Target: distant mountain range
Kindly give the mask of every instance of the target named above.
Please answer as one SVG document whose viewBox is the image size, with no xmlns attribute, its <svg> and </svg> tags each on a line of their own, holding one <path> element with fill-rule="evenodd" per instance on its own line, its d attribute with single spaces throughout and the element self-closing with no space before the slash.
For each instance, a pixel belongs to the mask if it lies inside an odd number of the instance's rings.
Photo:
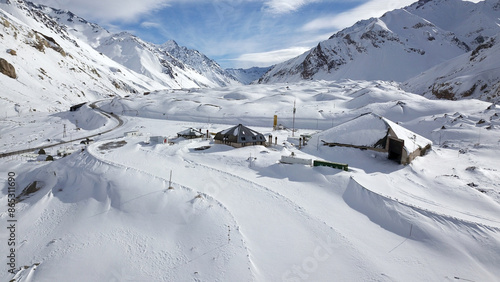
<svg viewBox="0 0 500 282">
<path fill-rule="evenodd" d="M 297 57 L 276 65 L 260 78 L 258 83 L 293 82 L 303 80 L 334 80 L 346 78 L 364 80 L 381 80 L 405 82 L 404 87 L 410 91 L 440 98 L 456 99 L 462 97 L 473 97 L 491 101 L 500 101 L 500 91 L 498 87 L 500 72 L 493 62 L 497 61 L 500 56 L 498 48 L 491 48 L 499 41 L 495 39 L 500 32 L 500 0 L 488 0 L 477 3 L 458 0 L 422 0 L 404 8 L 388 12 L 381 17 L 361 21 L 352 26 L 336 33 L 327 40 L 319 43 L 315 48 Z M 469 74 L 458 77 L 458 73 Z"/>
<path fill-rule="evenodd" d="M 265 74 L 271 67 L 251 67 L 253 68 L 246 69 L 238 68 L 240 69 L 235 69 L 231 68 L 225 70 L 239 81 L 245 84 L 249 84 L 257 80 Z"/>
</svg>

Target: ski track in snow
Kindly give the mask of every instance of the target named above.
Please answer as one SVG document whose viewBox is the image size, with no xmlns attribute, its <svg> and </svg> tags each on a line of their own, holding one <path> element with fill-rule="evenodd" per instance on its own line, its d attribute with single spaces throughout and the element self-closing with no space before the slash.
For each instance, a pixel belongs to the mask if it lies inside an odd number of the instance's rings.
<svg viewBox="0 0 500 282">
<path fill-rule="evenodd" d="M 248 197 L 253 193 L 265 193 L 261 196 L 255 196 L 258 198 L 263 198 L 279 200 L 279 204 L 287 203 L 281 207 L 292 211 L 292 213 L 298 215 L 304 222 L 308 226 L 312 221 L 325 227 L 321 228 L 316 227 L 315 229 L 328 229 L 327 233 L 330 234 L 334 233 L 337 240 L 345 247 L 351 248 L 350 252 L 360 254 L 349 240 L 339 232 L 332 226 L 312 215 L 288 198 L 270 188 L 230 172 L 221 170 L 195 161 L 187 158 L 190 155 L 183 154 L 182 159 L 187 165 L 185 166 L 188 170 L 201 168 L 201 171 L 209 171 L 214 173 L 212 179 L 215 178 L 221 181 L 229 183 L 234 183 L 231 179 L 235 179 L 235 183 L 247 183 L 238 187 L 238 189 L 244 189 L 248 191 L 244 194 Z M 401 200 L 394 197 L 370 190 L 364 186 L 364 188 L 385 200 L 411 209 L 421 215 L 430 218 L 437 222 L 447 221 L 453 224 L 463 224 L 473 229 L 480 227 L 485 228 L 492 232 L 499 232 L 499 228 L 480 222 L 463 219 L 440 212 L 434 211 L 428 207 L 420 206 L 410 202 Z M 165 159 L 169 156 L 140 147 L 140 151 L 158 158 L 156 161 L 160 162 L 160 159 Z M 437 207 L 444 207 L 439 204 L 408 193 L 407 195 L 418 201 L 422 201 Z M 245 236 L 247 242 L 252 242 L 259 238 L 249 238 L 245 233 L 245 226 L 238 225 L 241 229 L 243 237 Z M 128 164 L 121 164 L 123 167 L 135 169 L 144 173 L 152 175 L 151 173 L 132 167 Z M 252 247 L 249 247 L 251 257 L 255 257 L 255 261 L 262 261 L 262 258 L 256 257 L 252 251 Z M 220 194 L 204 193 L 209 195 L 214 199 L 221 196 Z M 415 181 L 406 176 L 407 180 L 412 183 Z M 364 265 L 358 261 L 357 265 Z M 201 193 L 198 189 L 191 188 Z M 374 277 L 373 273 L 369 276 Z"/>
<path fill-rule="evenodd" d="M 332 226 L 329 225 L 324 221 L 310 214 L 304 209 L 283 195 L 267 187 L 232 173 L 202 164 L 201 164 L 183 157 L 183 161 L 191 166 L 205 169 L 227 177 L 222 177 L 224 181 L 228 180 L 228 183 L 233 183 L 229 178 L 233 178 L 240 182 L 249 184 L 237 187 L 249 190 L 246 194 L 247 197 L 254 193 L 263 193 L 269 195 L 255 196 L 255 198 L 272 199 L 284 209 L 290 210 L 301 218 L 304 226 L 313 225 L 318 225 L 310 230 L 322 230 L 323 236 L 329 238 L 333 237 L 337 244 L 343 248 L 347 248 L 354 257 L 357 266 L 364 268 L 363 272 L 370 271 L 371 266 L 365 266 L 372 264 L 362 258 L 362 255 L 349 240 Z M 246 238 L 245 243 L 245 247 L 250 254 L 250 258 L 255 257 L 251 247 L 248 247 L 249 242 L 262 240 L 264 238 L 250 238 L 245 231 L 246 227 L 241 225 L 230 209 L 216 198 L 221 195 L 208 193 L 181 183 L 171 181 L 180 187 L 195 191 L 216 202 L 229 213 L 235 222 L 239 232 Z M 152 177 L 167 181 L 167 179 L 144 170 L 134 167 L 129 164 L 120 163 L 99 157 L 95 149 L 99 145 L 105 142 L 99 142 L 91 145 L 89 151 L 95 158 L 104 163 L 124 169 L 131 169 Z M 141 148 L 141 151 L 161 157 L 167 157 L 152 151 Z M 239 209 L 243 211 L 252 209 L 251 205 L 246 208 L 242 205 Z M 265 257 L 258 257 L 256 261 L 265 261 Z M 365 277 L 371 277 L 376 276 L 374 272 L 368 275 Z M 265 213 L 260 216 L 255 217 L 266 218 Z M 255 262 L 250 261 L 250 265 L 255 265 Z M 286 236 L 286 232 L 282 235 L 277 237 Z M 251 276 L 256 276 L 253 272 Z M 263 272 L 258 270 L 253 270 L 259 272 Z M 286 203 L 285 207 L 282 203 Z M 259 268 L 259 264 L 255 267 Z M 221 179 L 221 177 L 214 178 Z"/>
<path fill-rule="evenodd" d="M 101 258 L 101 263 L 114 272 L 109 275 L 102 269 L 99 277 L 127 278 L 120 272 L 120 265 L 126 265 L 130 273 L 144 277 L 162 279 L 157 275 L 201 281 L 208 278 L 185 272 L 195 267 L 203 269 L 211 278 L 224 277 L 224 271 L 234 278 L 238 270 L 245 279 L 253 281 L 277 281 L 296 266 L 303 266 L 320 240 L 331 239 L 335 245 L 335 254 L 311 275 L 311 280 L 325 280 L 332 277 L 342 280 L 394 280 L 466 277 L 472 280 L 488 280 L 496 274 L 499 226 L 494 214 L 498 209 L 498 176 L 495 159 L 488 155 L 497 151 L 499 122 L 492 114 L 500 113 L 496 107 L 485 111 L 489 104 L 476 101 L 441 102 L 402 94 L 394 86 L 378 89 L 373 82 L 365 82 L 362 99 L 343 99 L 349 102 L 336 102 L 337 111 L 331 112 L 332 102 L 315 103 L 309 95 L 334 95 L 339 85 L 358 89 L 361 82 L 338 83 L 318 83 L 296 85 L 282 93 L 284 86 L 246 88 L 241 91 L 248 101 L 225 101 L 220 90 L 197 90 L 194 94 L 161 92 L 101 104 L 107 111 L 119 113 L 121 108 L 136 111 L 137 117 L 123 117 L 124 123 L 120 129 L 102 136 L 84 152 L 79 152 L 50 164 L 44 163 L 25 176 L 25 180 L 43 179 L 51 188 L 33 194 L 19 209 L 27 228 L 19 247 L 28 259 L 17 277 L 22 281 L 35 280 L 60 271 L 57 266 L 62 263 L 73 269 L 62 271 L 68 274 L 81 268 L 82 254 L 92 254 L 101 249 L 121 252 Z M 317 123 L 340 124 L 366 111 L 376 111 L 413 128 L 426 137 L 432 136 L 452 148 L 439 147 L 406 167 L 399 167 L 380 154 L 343 149 L 314 148 L 315 138 L 302 152 L 286 143 L 287 131 L 273 133 L 284 145 L 282 150 L 238 149 L 216 145 L 205 153 L 194 153 L 194 146 L 207 145 L 205 141 L 181 141 L 174 145 L 146 145 L 143 138 L 123 137 L 123 132 L 135 130 L 148 134 L 171 135 L 183 126 L 197 126 L 211 131 L 224 129 L 226 125 L 208 122 L 204 112 L 192 117 L 187 113 L 200 108 L 199 103 L 220 105 L 222 113 L 214 121 L 250 123 L 271 134 L 265 117 L 277 110 L 281 120 L 290 120 L 281 108 L 293 101 L 293 95 L 304 104 L 298 123 L 315 126 L 317 130 L 303 129 L 308 135 L 319 130 Z M 352 170 L 338 176 L 321 169 L 275 165 L 278 155 L 292 152 L 332 161 L 346 160 Z M 191 222 L 173 237 L 169 231 L 155 227 L 154 232 L 143 232 L 140 226 L 130 226 L 120 221 L 149 218 L 153 224 L 162 225 L 166 217 L 172 225 L 178 224 L 168 213 L 184 206 L 196 208 L 189 219 L 200 219 L 211 227 Z M 30 130 L 11 129 L 8 133 L 22 135 L 16 140 L 20 147 Z M 123 148 L 98 149 L 103 143 L 127 141 Z M 170 98 L 200 101 L 181 109 Z M 174 168 L 174 191 L 166 190 L 169 168 Z M 254 164 L 245 161 L 248 152 L 260 154 Z M 477 125 L 479 119 L 490 120 L 491 131 Z M 254 117 L 239 110 L 251 106 L 257 108 Z M 231 244 L 224 238 L 226 225 L 232 233 Z M 154 244 L 166 236 L 176 243 Z M 201 230 L 212 235 L 196 234 L 192 240 L 183 239 Z M 483 143 L 472 148 L 479 132 Z M 110 266 L 104 263 L 106 258 L 118 261 Z M 349 175 L 362 187 L 351 186 Z M 94 222 L 98 228 L 81 231 Z M 72 262 L 62 262 L 60 258 L 79 259 Z M 404 101 L 406 106 L 394 105 L 396 100 Z M 152 205 L 142 213 L 137 207 Z M 62 120 L 70 118 L 70 114 L 58 116 Z M 173 116 L 187 121 L 171 121 Z M 50 177 L 51 170 L 57 173 L 58 177 Z M 490 187 L 492 193 L 479 192 Z M 332 180 L 336 187 L 326 188 Z M 473 181 L 480 186 L 466 186 Z M 109 228 L 99 220 L 109 221 Z M 464 276 L 467 272 L 479 275 Z"/>
<path fill-rule="evenodd" d="M 107 142 L 105 141 L 101 142 L 98 142 L 88 147 L 88 151 L 90 155 L 100 162 L 108 165 L 127 170 L 128 169 L 134 170 L 140 173 L 148 176 L 154 178 L 161 180 L 165 182 L 170 182 L 167 179 L 144 170 L 120 163 L 99 157 L 94 148 Z M 193 192 L 196 192 L 203 196 L 203 198 L 212 201 L 225 210 L 230 216 L 233 221 L 233 226 L 237 226 L 236 230 L 242 235 L 239 228 L 240 226 L 234 216 L 228 208 L 222 203 L 215 198 L 209 195 L 191 187 L 186 186 L 173 181 L 171 182 L 182 189 Z M 177 265 L 171 269 L 177 268 L 183 265 L 186 265 L 207 254 L 215 250 L 215 248 L 197 257 L 191 259 L 182 264 Z M 124 204 L 131 201 L 141 197 L 149 195 L 153 193 L 165 191 L 165 189 L 162 189 L 155 192 L 151 192 L 126 201 L 121 204 Z M 251 267 L 252 263 L 249 259 L 248 264 L 248 268 L 251 272 L 251 277 L 255 278 L 255 274 L 252 272 Z M 250 252 L 245 241 L 241 240 L 248 255 L 250 255 Z M 223 245 L 218 248 L 224 247 L 226 245 Z"/>
</svg>

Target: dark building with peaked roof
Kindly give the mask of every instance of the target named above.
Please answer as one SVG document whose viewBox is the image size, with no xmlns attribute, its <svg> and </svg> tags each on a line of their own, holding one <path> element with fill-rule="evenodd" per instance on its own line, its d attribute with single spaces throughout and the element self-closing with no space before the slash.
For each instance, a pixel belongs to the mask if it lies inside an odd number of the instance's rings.
<svg viewBox="0 0 500 282">
<path fill-rule="evenodd" d="M 215 143 L 221 144 L 225 144 L 230 145 L 234 147 L 239 147 L 255 145 L 266 145 L 266 139 L 264 135 L 241 124 L 233 127 L 219 132 L 214 136 Z"/>
</svg>

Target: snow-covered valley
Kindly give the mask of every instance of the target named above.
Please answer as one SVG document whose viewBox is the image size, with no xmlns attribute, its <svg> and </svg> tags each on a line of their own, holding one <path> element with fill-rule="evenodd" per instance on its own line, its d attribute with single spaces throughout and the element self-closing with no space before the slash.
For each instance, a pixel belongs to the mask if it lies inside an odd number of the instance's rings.
<svg viewBox="0 0 500 282">
<path fill-rule="evenodd" d="M 118 121 L 85 105 L 76 111 L 53 114 L 23 112 L 0 120 L 0 154 L 97 134 L 89 145 L 72 142 L 46 150 L 56 161 L 46 161 L 35 152 L 2 158 L 0 163 L 1 203 L 8 203 L 8 174 L 14 172 L 18 199 L 15 205 L 15 275 L 2 270 L 1 280 L 36 281 L 309 281 L 353 280 L 402 281 L 408 280 L 470 281 L 496 281 L 500 275 L 500 168 L 497 161 L 500 148 L 500 107 L 478 100 L 454 101 L 432 100 L 401 90 L 397 83 L 343 80 L 335 82 L 318 81 L 287 84 L 236 86 L 210 89 L 168 90 L 104 100 L 95 103 L 101 110 L 118 115 L 124 124 L 107 133 L 98 134 L 116 126 Z M 324 146 L 325 130 L 345 123 L 367 112 L 382 116 L 432 141 L 432 149 L 405 166 L 388 159 L 386 153 L 354 148 Z M 237 148 L 215 143 L 213 138 L 183 139 L 176 134 L 190 127 L 216 133 L 240 123 L 273 138 L 273 145 Z M 293 154 L 297 157 L 348 164 L 348 171 L 325 167 L 281 163 L 279 158 Z M 311 136 L 306 146 L 295 145 L 292 135 Z M 148 142 L 152 136 L 168 136 L 168 145 Z M 10 214 L 5 204 L 0 216 L 6 225 Z M 62 149 L 75 152 L 65 157 L 55 156 Z M 273 130 L 274 114 L 283 130 Z M 9 232 L 0 232 L 1 242 L 8 242 Z M 8 270 L 9 257 L 2 256 L 2 265 Z M 2 254 L 9 253 L 7 244 L 2 244 Z M 136 132 L 140 136 L 125 136 L 125 132 Z M 23 190 L 35 181 L 32 189 Z M 294 102 L 297 110 L 293 120 Z"/>
</svg>

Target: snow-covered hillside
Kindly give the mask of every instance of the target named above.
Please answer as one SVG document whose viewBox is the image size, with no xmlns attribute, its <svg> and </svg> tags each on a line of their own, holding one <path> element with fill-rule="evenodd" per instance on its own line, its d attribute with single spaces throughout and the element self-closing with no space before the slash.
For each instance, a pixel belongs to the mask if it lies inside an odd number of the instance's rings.
<svg viewBox="0 0 500 282">
<path fill-rule="evenodd" d="M 304 82 L 293 84 L 257 85 L 207 89 L 161 91 L 98 102 L 99 107 L 120 115 L 125 123 L 116 130 L 96 136 L 89 146 L 67 144 L 46 150 L 52 156 L 63 147 L 78 151 L 49 163 L 31 154 L 3 158 L 0 163 L 1 203 L 8 200 L 7 179 L 10 172 L 15 174 L 17 202 L 15 206 L 15 230 L 1 229 L 0 240 L 5 242 L 14 235 L 15 274 L 1 272 L 0 279 L 22 281 L 312 281 L 364 281 L 455 280 L 494 281 L 499 277 L 500 249 L 500 175 L 497 156 L 500 144 L 500 107 L 479 100 L 457 101 L 432 100 L 402 91 L 396 83 L 345 80 L 340 82 Z M 323 130 L 342 124 L 366 112 L 382 116 L 432 141 L 432 150 L 405 167 L 389 160 L 384 153 L 353 148 L 321 146 Z M 69 135 L 94 133 L 100 123 L 112 128 L 113 120 L 85 106 L 77 111 L 49 115 L 30 113 L 2 121 L 6 126 L 0 127 L 0 148 L 2 152 L 73 138 Z M 215 133 L 239 123 L 278 139 L 272 146 L 250 146 L 237 149 L 205 139 L 184 140 L 176 133 L 191 127 Z M 279 163 L 280 157 L 292 154 L 299 158 L 347 163 L 349 170 Z M 294 102 L 296 102 L 295 135 L 313 135 L 307 145 L 299 149 L 290 139 Z M 150 136 L 166 136 L 171 144 L 147 142 Z M 272 131 L 273 114 L 286 129 Z M 3 222 L 11 218 L 6 206 L 0 213 Z M 55 129 L 68 123 L 66 137 Z M 5 267 L 10 259 L 3 255 L 0 261 Z M 143 134 L 138 136 L 123 134 L 132 131 Z M 2 253 L 11 254 L 4 243 Z M 47 130 L 38 135 L 41 125 Z M 73 127 L 77 119 L 80 129 Z"/>
<path fill-rule="evenodd" d="M 245 69 L 240 69 L 242 68 L 237 69 L 229 68 L 231 69 L 226 69 L 226 73 L 227 72 L 236 78 L 236 79 L 244 84 L 249 84 L 257 80 L 263 76 L 270 68 L 271 67 L 251 67 L 253 68 Z"/>
<path fill-rule="evenodd" d="M 198 51 L 179 46 L 175 41 L 171 40 L 159 45 L 144 41 L 137 37 L 127 32 L 112 34 L 103 28 L 71 13 L 71 12 L 40 6 L 41 10 L 51 16 L 62 25 L 68 27 L 69 33 L 87 42 L 97 50 L 121 64 L 135 71 L 153 79 L 169 88 L 184 88 L 224 86 L 238 83 L 235 78 L 228 74 L 215 62 Z"/>
<path fill-rule="evenodd" d="M 172 42 L 159 46 L 145 42 L 128 33 L 111 34 L 100 26 L 90 23 L 68 11 L 62 11 L 25 1 L 1 0 L 0 5 L 0 45 L 3 51 L 1 66 L 0 85 L 4 88 L 0 96 L 5 115 L 16 115 L 16 109 L 46 111 L 56 111 L 67 109 L 69 105 L 87 101 L 91 101 L 116 95 L 123 96 L 133 93 L 139 93 L 168 88 L 214 87 L 239 83 L 216 63 L 197 51 L 178 46 Z"/>
<path fill-rule="evenodd" d="M 410 92 L 423 94 L 427 97 L 432 98 L 434 97 L 453 100 L 467 98 L 475 98 L 491 102 L 500 103 L 500 67 L 496 58 L 500 58 L 500 36 L 492 38 L 478 46 L 473 51 L 438 65 L 409 80 L 402 85 L 403 88 Z"/>
<path fill-rule="evenodd" d="M 178 46 L 174 41 L 169 41 L 162 45 L 157 45 L 146 42 L 133 35 L 126 32 L 122 32 L 111 36 L 105 39 L 96 49 L 121 64 L 135 71 L 162 83 L 168 88 L 191 88 L 224 86 L 234 84 L 239 84 L 236 79 L 228 74 L 215 62 L 197 51 Z"/>
<path fill-rule="evenodd" d="M 327 40 L 319 43 L 316 47 L 300 56 L 275 66 L 258 81 L 262 83 L 285 82 L 318 79 L 334 80 L 344 78 L 374 80 L 405 81 L 438 64 L 470 51 L 500 32 L 499 22 L 500 14 L 500 6 L 496 0 L 488 0 L 477 3 L 458 0 L 437 0 L 433 1 L 420 1 L 408 7 L 388 12 L 381 17 L 360 21 L 353 26 L 338 32 Z"/>
<path fill-rule="evenodd" d="M 100 54 L 87 44 L 69 34 L 54 21 L 44 14 L 33 12 L 29 3 L 21 1 L 0 1 L 0 17 L 1 22 L 0 45 L 3 53 L 0 57 L 8 63 L 15 73 L 9 76 L 0 73 L 2 115 L 17 115 L 19 111 L 26 112 L 34 110 L 41 111 L 54 111 L 67 110 L 69 105 L 81 102 L 90 101 L 117 95 L 123 96 L 129 94 L 165 88 L 161 84 L 131 71 L 107 57 Z"/>
</svg>

